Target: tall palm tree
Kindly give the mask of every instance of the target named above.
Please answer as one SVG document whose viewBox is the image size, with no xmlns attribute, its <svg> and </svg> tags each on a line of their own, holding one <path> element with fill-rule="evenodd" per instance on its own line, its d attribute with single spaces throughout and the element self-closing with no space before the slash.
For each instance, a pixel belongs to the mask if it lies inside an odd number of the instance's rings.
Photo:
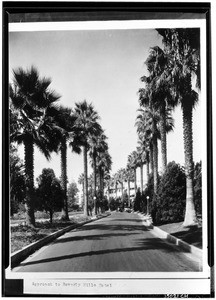
<svg viewBox="0 0 216 300">
<path fill-rule="evenodd" d="M 158 143 L 157 141 L 160 136 L 160 131 L 159 133 L 158 125 L 160 120 L 160 116 L 158 112 L 154 108 L 150 108 L 148 107 L 144 109 L 142 108 L 138 109 L 138 113 L 136 123 L 138 134 L 141 133 L 139 132 L 145 133 L 145 137 L 150 141 L 150 150 L 152 146 L 153 154 L 153 168 L 154 188 L 154 194 L 158 193 L 157 192 L 158 180 Z"/>
<path fill-rule="evenodd" d="M 128 202 L 128 207 L 132 206 L 131 205 L 130 200 L 130 182 L 133 182 L 134 178 L 134 174 L 133 173 L 134 171 L 127 166 L 125 170 L 124 168 L 123 177 L 126 182 L 127 182 L 127 186 Z"/>
<path fill-rule="evenodd" d="M 106 172 L 104 177 L 105 187 L 107 187 L 108 201 L 110 207 L 110 188 L 112 184 L 112 181 L 110 173 Z"/>
<path fill-rule="evenodd" d="M 171 117 L 171 109 L 177 105 L 173 100 L 171 93 L 171 81 L 164 77 L 164 72 L 165 68 L 169 61 L 169 56 L 159 47 L 158 46 L 150 48 L 150 53 L 145 63 L 149 72 L 149 77 L 144 76 L 140 79 L 146 83 L 151 91 L 150 97 L 146 102 L 146 98 L 140 95 L 140 102 L 142 105 L 146 105 L 148 100 L 148 104 L 159 112 L 160 116 L 160 134 L 161 142 L 162 164 L 162 173 L 164 173 L 166 168 L 167 162 L 167 142 L 166 138 L 167 132 L 167 115 L 169 111 L 169 117 Z"/>
<path fill-rule="evenodd" d="M 90 136 L 89 142 L 90 150 L 89 154 L 92 160 L 93 174 L 93 191 L 95 203 L 94 204 L 95 210 L 95 214 L 97 213 L 96 200 L 96 192 L 97 174 L 97 156 L 98 156 L 100 152 L 104 152 L 104 151 L 108 150 L 108 146 L 106 141 L 107 139 L 107 137 L 101 132 L 98 133 L 100 134 Z"/>
<path fill-rule="evenodd" d="M 18 123 L 15 131 L 10 132 L 10 142 L 14 141 L 20 144 L 24 144 L 24 157 L 25 165 L 26 187 L 26 199 L 25 203 L 26 211 L 26 223 L 30 226 L 35 226 L 34 205 L 34 146 L 35 144 L 48 160 L 49 160 L 51 151 L 57 151 L 58 139 L 60 136 L 60 131 L 53 127 L 52 118 L 47 113 L 48 109 L 55 104 L 55 102 L 61 97 L 50 89 L 51 80 L 47 78 L 40 78 L 38 70 L 33 65 L 30 69 L 24 70 L 20 68 L 13 70 L 13 77 L 9 92 L 11 106 L 17 113 L 17 121 Z"/>
<path fill-rule="evenodd" d="M 100 188 L 99 188 L 101 192 L 102 197 L 103 197 L 104 191 L 104 180 L 105 174 L 110 172 L 112 164 L 112 159 L 109 153 L 108 148 L 107 150 L 99 152 L 98 156 L 97 157 L 97 165 L 99 177 L 99 182 Z"/>
<path fill-rule="evenodd" d="M 142 193 L 144 189 L 143 188 L 143 167 L 146 162 L 146 158 L 145 154 L 147 153 L 143 152 L 143 148 L 139 146 L 137 147 L 138 159 L 138 165 L 140 168 L 140 179 L 141 193 Z"/>
<path fill-rule="evenodd" d="M 144 162 L 146 165 L 146 175 L 147 183 L 149 180 L 149 176 L 150 172 L 149 171 L 150 155 L 150 148 L 149 146 L 150 142 L 145 138 L 145 134 L 141 133 L 138 137 L 138 144 L 139 150 L 142 154 Z"/>
<path fill-rule="evenodd" d="M 74 153 L 80 154 L 81 150 L 81 139 L 79 135 L 79 129 L 74 126 L 75 125 L 76 117 L 72 114 L 72 109 L 62 106 L 57 107 L 57 112 L 50 112 L 50 115 L 53 116 L 54 120 L 56 126 L 61 129 L 61 137 L 59 140 L 59 149 L 61 156 L 61 187 L 62 185 L 64 199 L 63 200 L 64 205 L 62 211 L 61 218 L 64 220 L 69 220 L 68 210 L 67 189 L 67 146 L 68 142 L 71 149 Z"/>
<path fill-rule="evenodd" d="M 75 128 L 76 128 L 81 132 L 83 153 L 84 165 L 84 213 L 87 217 L 88 213 L 88 172 L 87 168 L 88 164 L 88 160 L 87 155 L 89 147 L 89 140 L 90 136 L 97 135 L 101 132 L 101 127 L 98 122 L 99 118 L 98 114 L 91 103 L 89 104 L 85 99 L 83 102 L 75 103 L 74 114 L 74 115 L 76 119 L 75 124 Z"/>
<path fill-rule="evenodd" d="M 183 117 L 183 127 L 184 147 L 185 159 L 186 181 L 187 190 L 186 195 L 186 208 L 185 217 L 183 225 L 186 226 L 197 225 L 197 220 L 194 202 L 193 181 L 193 138 L 192 121 L 193 109 L 198 100 L 198 94 L 192 87 L 192 77 L 194 73 L 197 77 L 197 87 L 200 88 L 200 30 L 197 28 L 189 28 L 185 29 L 164 29 L 166 30 L 159 29 L 158 32 L 162 35 L 166 53 L 170 56 L 170 62 L 166 67 L 164 72 L 168 73 L 172 81 L 172 93 L 174 101 L 181 105 Z"/>
<path fill-rule="evenodd" d="M 137 166 L 138 160 L 138 153 L 135 151 L 134 151 L 128 156 L 128 160 L 127 164 L 128 168 L 132 169 L 134 172 L 134 184 L 135 196 L 137 192 L 137 184 L 136 171 L 138 164 Z"/>
</svg>

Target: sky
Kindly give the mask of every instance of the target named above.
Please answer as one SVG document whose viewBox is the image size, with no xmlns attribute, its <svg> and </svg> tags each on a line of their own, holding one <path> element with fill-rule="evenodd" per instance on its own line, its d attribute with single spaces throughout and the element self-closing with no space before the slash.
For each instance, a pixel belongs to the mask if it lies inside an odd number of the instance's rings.
<svg viewBox="0 0 216 300">
<path fill-rule="evenodd" d="M 9 32 L 9 63 L 10 81 L 12 74 L 12 70 L 20 66 L 25 69 L 33 65 L 37 67 L 41 76 L 51 77 L 52 81 L 51 87 L 62 96 L 58 103 L 73 108 L 75 103 L 85 99 L 93 104 L 100 117 L 100 122 L 108 138 L 109 150 L 113 161 L 112 174 L 122 167 L 126 167 L 128 155 L 137 148 L 137 137 L 135 123 L 138 106 L 138 89 L 144 87 L 139 77 L 148 74 L 144 63 L 149 53 L 149 48 L 157 45 L 162 47 L 161 36 L 153 29 L 129 29 L 125 30 L 83 30 L 59 31 Z M 184 161 L 182 118 L 181 107 L 174 110 L 175 130 L 167 136 L 167 149 L 168 161 L 175 161 L 183 165 Z M 57 177 L 60 177 L 60 155 L 52 154 L 50 162 L 35 148 L 35 178 L 41 174 L 43 168 L 53 168 Z M 202 156 L 201 146 L 203 142 L 200 132 L 202 131 L 201 112 L 201 104 L 198 104 L 194 111 L 194 121 L 193 125 L 194 139 L 194 161 L 199 162 Z M 76 180 L 83 171 L 83 156 L 72 153 L 68 148 L 68 181 Z M 159 144 L 159 171 L 161 167 L 160 142 Z M 23 149 L 20 147 L 20 157 L 23 158 Z M 90 165 L 88 173 L 92 172 Z"/>
</svg>

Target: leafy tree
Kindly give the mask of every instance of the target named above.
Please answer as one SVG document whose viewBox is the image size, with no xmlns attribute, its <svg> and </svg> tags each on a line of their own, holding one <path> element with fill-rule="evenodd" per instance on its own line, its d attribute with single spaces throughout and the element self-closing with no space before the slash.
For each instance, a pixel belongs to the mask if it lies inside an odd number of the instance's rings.
<svg viewBox="0 0 216 300">
<path fill-rule="evenodd" d="M 79 191 L 78 187 L 77 186 L 76 182 L 71 182 L 68 187 L 68 208 L 73 209 L 74 206 L 77 202 L 77 194 Z"/>
<path fill-rule="evenodd" d="M 24 203 L 26 192 L 25 181 L 24 166 L 22 162 L 17 153 L 17 151 L 15 147 L 11 145 L 10 148 L 9 158 L 10 160 L 10 211 L 11 215 L 12 215 L 18 211 L 19 205 L 20 203 Z"/>
<path fill-rule="evenodd" d="M 38 184 L 37 193 L 38 198 L 37 203 L 37 208 L 40 210 L 44 210 L 50 214 L 50 223 L 52 223 L 53 217 L 53 213 L 60 210 L 64 204 L 63 201 L 63 190 L 62 190 L 60 181 L 56 178 L 53 169 L 47 168 L 42 169 L 42 173 L 37 179 Z"/>
<path fill-rule="evenodd" d="M 51 80 L 47 78 L 40 78 L 38 71 L 35 67 L 31 67 L 30 69 L 24 70 L 20 68 L 13 70 L 13 81 L 10 85 L 9 93 L 10 97 L 10 112 L 16 114 L 16 118 L 11 118 L 10 135 L 10 142 L 16 142 L 24 145 L 24 158 L 25 168 L 26 190 L 25 206 L 26 210 L 26 221 L 29 226 L 35 226 L 34 205 L 34 146 L 35 144 L 48 160 L 49 160 L 51 151 L 57 151 L 57 143 L 60 133 L 53 126 L 52 120 L 48 114 L 49 108 L 53 106 L 60 96 L 50 89 Z M 16 124 L 13 123 L 15 119 Z"/>
<path fill-rule="evenodd" d="M 157 198 L 153 204 L 152 211 L 152 215 L 154 223 L 157 224 L 173 222 L 178 222 L 183 221 L 184 217 L 185 207 L 185 197 L 186 179 L 184 171 L 180 165 L 174 162 L 170 162 L 167 166 L 165 173 L 162 175 L 158 189 Z"/>
</svg>

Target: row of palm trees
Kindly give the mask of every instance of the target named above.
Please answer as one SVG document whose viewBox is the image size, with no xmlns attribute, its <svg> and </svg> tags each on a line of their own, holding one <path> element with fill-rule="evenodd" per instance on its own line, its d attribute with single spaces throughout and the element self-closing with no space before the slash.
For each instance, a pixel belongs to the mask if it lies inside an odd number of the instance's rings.
<svg viewBox="0 0 216 300">
<path fill-rule="evenodd" d="M 55 91 L 50 88 L 51 79 L 47 78 L 41 78 L 37 69 L 33 65 L 30 69 L 24 70 L 20 68 L 13 70 L 13 77 L 12 82 L 9 87 L 10 105 L 10 143 L 24 144 L 24 155 L 26 186 L 26 197 L 25 201 L 26 215 L 26 223 L 31 226 L 35 226 L 34 205 L 34 146 L 37 146 L 49 161 L 52 152 L 60 153 L 61 159 L 61 183 L 64 194 L 64 205 L 62 211 L 62 219 L 69 219 L 68 213 L 67 196 L 67 151 L 68 145 L 73 152 L 79 153 L 83 152 L 84 168 L 84 214 L 88 215 L 88 153 L 90 153 L 95 181 L 94 188 L 94 192 L 96 195 L 96 172 L 99 172 L 100 176 L 102 182 L 106 172 L 110 170 L 112 161 L 108 150 L 107 138 L 99 122 L 99 116 L 90 102 L 90 104 L 85 100 L 75 104 L 74 109 L 69 108 L 56 104 L 60 97 Z"/>
<path fill-rule="evenodd" d="M 143 165 L 146 164 L 147 175 L 147 180 L 149 179 L 150 169 L 153 174 L 154 188 L 154 194 L 156 197 L 158 184 L 158 139 L 161 139 L 162 173 L 165 173 L 167 162 L 167 145 L 166 136 L 174 127 L 174 122 L 171 114 L 173 109 L 180 104 L 183 114 L 183 129 L 186 181 L 186 208 L 184 226 L 189 226 L 197 224 L 193 192 L 193 144 L 192 117 L 193 109 L 198 100 L 198 94 L 192 87 L 192 81 L 195 75 L 197 89 L 200 89 L 200 34 L 199 29 L 195 28 L 189 29 L 157 29 L 158 33 L 162 36 L 164 48 L 162 49 L 158 46 L 150 48 L 150 54 L 145 62 L 148 72 L 148 76 L 140 77 L 145 86 L 139 90 L 139 108 L 136 123 L 138 138 L 138 145 L 137 150 L 132 152 L 128 157 L 128 167 L 133 170 L 134 176 L 135 191 L 137 190 L 136 181 L 136 168 L 140 166 L 141 174 L 141 189 L 143 192 Z"/>
</svg>

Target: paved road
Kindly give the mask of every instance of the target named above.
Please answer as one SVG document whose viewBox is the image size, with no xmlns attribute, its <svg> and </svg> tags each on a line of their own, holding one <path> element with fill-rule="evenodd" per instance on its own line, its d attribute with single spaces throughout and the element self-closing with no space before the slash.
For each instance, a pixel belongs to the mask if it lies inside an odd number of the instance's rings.
<svg viewBox="0 0 216 300">
<path fill-rule="evenodd" d="M 111 272 L 115 271 L 124 272 L 155 271 L 166 272 L 199 271 L 199 264 L 194 260 L 190 259 L 183 253 L 177 250 L 177 248 L 158 238 L 151 233 L 151 231 L 144 227 L 141 219 L 137 214 L 116 212 L 109 216 L 85 225 L 62 236 L 49 245 L 42 248 L 12 271 L 21 272 Z"/>
</svg>

